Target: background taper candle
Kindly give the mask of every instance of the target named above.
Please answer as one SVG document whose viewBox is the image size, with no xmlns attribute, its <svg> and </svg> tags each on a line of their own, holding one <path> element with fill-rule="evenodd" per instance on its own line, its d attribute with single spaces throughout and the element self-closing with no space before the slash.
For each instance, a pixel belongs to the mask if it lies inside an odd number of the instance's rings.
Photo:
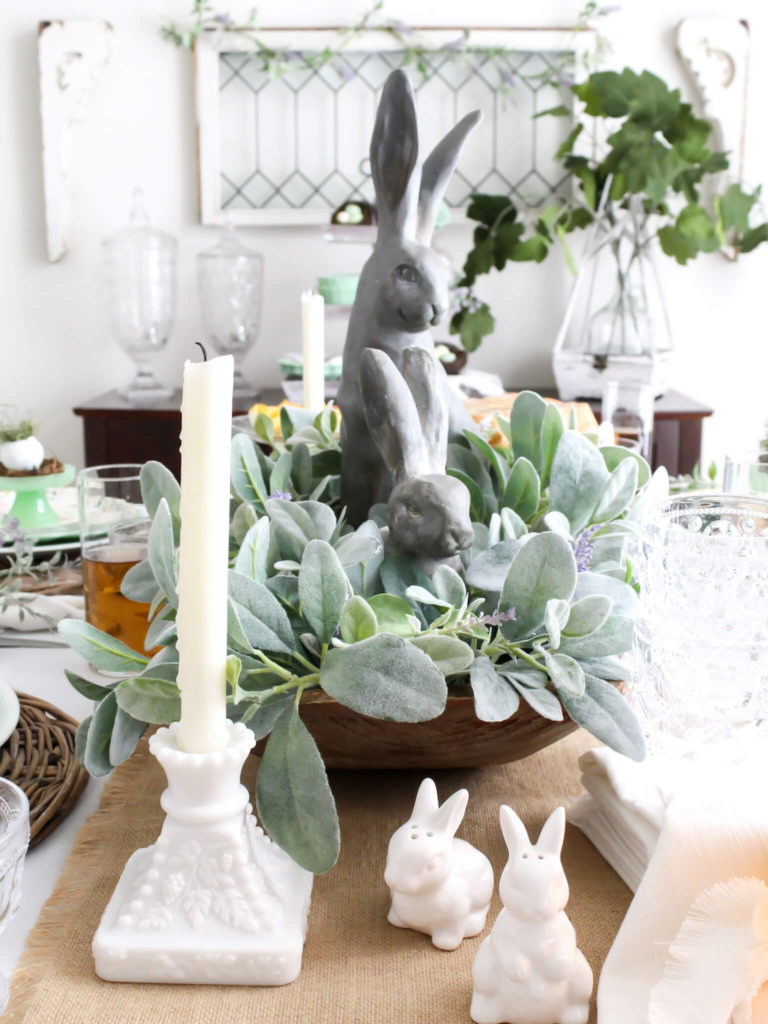
<svg viewBox="0 0 768 1024">
<path fill-rule="evenodd" d="M 320 412 L 325 404 L 325 345 L 324 300 L 322 296 L 308 291 L 301 294 L 303 353 L 303 407 Z"/>
</svg>

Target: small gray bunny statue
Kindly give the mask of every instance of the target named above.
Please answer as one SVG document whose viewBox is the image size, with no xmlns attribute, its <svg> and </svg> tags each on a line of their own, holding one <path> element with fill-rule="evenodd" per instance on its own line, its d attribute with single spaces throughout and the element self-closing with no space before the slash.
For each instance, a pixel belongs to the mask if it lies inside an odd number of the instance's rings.
<svg viewBox="0 0 768 1024">
<path fill-rule="evenodd" d="M 418 164 L 418 131 L 412 90 L 407 76 L 400 70 L 391 72 L 382 92 L 371 142 L 370 155 L 378 219 L 378 232 L 374 251 L 362 269 L 345 342 L 342 377 L 337 400 L 342 413 L 341 436 L 342 457 L 341 474 L 342 497 L 351 525 L 359 525 L 367 516 L 372 503 L 386 501 L 393 484 L 367 425 L 360 385 L 361 358 L 366 347 L 384 351 L 400 370 L 405 349 L 416 346 L 432 352 L 435 346 L 428 327 L 439 324 L 449 309 L 450 265 L 430 247 L 438 209 L 466 138 L 481 118 L 479 110 L 465 116 L 436 146 L 420 168 Z M 459 399 L 449 389 L 444 372 L 440 366 L 440 390 L 449 409 L 449 434 L 454 439 L 474 424 Z"/>
<path fill-rule="evenodd" d="M 468 490 L 460 480 L 445 474 L 448 431 L 448 410 L 443 397 L 440 376 L 443 372 L 433 352 L 413 347 L 403 350 L 401 372 L 386 353 L 372 348 L 364 350 L 361 358 L 360 383 L 367 426 L 394 484 L 387 505 L 387 526 L 383 531 L 386 552 L 407 555 L 422 570 L 431 574 L 438 563 L 444 562 L 459 569 L 458 553 L 473 544 L 474 536 L 470 515 L 470 498 Z"/>
</svg>

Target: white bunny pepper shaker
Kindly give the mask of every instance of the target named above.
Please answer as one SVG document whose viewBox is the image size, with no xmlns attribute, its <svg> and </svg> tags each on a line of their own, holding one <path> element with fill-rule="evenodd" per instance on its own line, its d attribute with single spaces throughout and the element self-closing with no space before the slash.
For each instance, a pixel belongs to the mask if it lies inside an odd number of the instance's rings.
<svg viewBox="0 0 768 1024">
<path fill-rule="evenodd" d="M 460 789 L 439 807 L 436 786 L 432 779 L 425 778 L 419 787 L 412 815 L 392 836 L 389 845 L 384 879 L 391 891 L 393 901 L 387 920 L 397 927 L 414 929 L 430 935 L 435 946 L 447 950 L 456 949 L 465 938 L 478 934 L 484 928 L 493 888 L 493 874 L 491 864 L 483 854 L 465 841 L 453 837 L 463 818 L 468 798 L 468 790 Z"/>
<path fill-rule="evenodd" d="M 503 804 L 500 808 L 501 827 L 510 856 L 500 879 L 499 891 L 503 906 L 488 937 L 482 943 L 473 962 L 473 994 L 470 1013 L 475 1024 L 587 1024 L 593 980 L 591 969 L 577 946 L 574 929 L 564 910 L 569 896 L 568 885 L 560 860 L 565 828 L 565 810 L 559 806 L 543 826 L 537 845 L 532 845 L 522 822 L 510 807 Z"/>
</svg>

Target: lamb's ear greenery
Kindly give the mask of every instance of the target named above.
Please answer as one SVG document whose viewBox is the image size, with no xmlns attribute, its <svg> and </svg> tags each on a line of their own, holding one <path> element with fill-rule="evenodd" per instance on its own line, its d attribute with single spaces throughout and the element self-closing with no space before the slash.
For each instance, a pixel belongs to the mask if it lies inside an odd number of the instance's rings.
<svg viewBox="0 0 768 1024">
<path fill-rule="evenodd" d="M 329 408 L 309 420 L 301 410 L 285 411 L 270 454 L 242 433 L 233 440 L 226 680 L 228 717 L 248 723 L 258 739 L 266 740 L 256 799 L 263 826 L 296 861 L 314 872 L 330 868 L 338 855 L 338 820 L 319 751 L 300 718 L 302 694 L 318 687 L 345 706 L 372 718 L 415 723 L 439 716 L 453 687 L 472 695 L 480 721 L 503 721 L 525 710 L 559 722 L 566 713 L 605 742 L 634 757 L 641 756 L 641 740 L 630 711 L 610 682 L 627 677 L 626 665 L 616 657 L 630 646 L 638 600 L 624 546 L 634 534 L 633 503 L 650 476 L 646 462 L 614 448 L 601 448 L 566 426 L 558 409 L 525 391 L 502 423 L 506 444 L 494 448 L 473 431 L 449 452 L 452 472 L 468 482 L 476 515 L 473 546 L 454 564 L 441 564 L 428 574 L 402 555 L 386 554 L 381 507 L 372 509 L 370 519 L 353 530 L 339 502 L 339 455 L 335 413 Z M 168 724 L 180 716 L 176 630 L 179 485 L 163 466 L 150 462 L 142 472 L 143 499 L 153 515 L 149 557 L 125 575 L 123 593 L 151 605 L 146 652 L 136 651 L 85 622 L 65 619 L 58 631 L 91 665 L 119 676 L 95 684 L 70 671 L 69 682 L 96 706 L 77 732 L 78 755 L 92 774 L 106 774 L 128 756 L 148 725 Z"/>
</svg>

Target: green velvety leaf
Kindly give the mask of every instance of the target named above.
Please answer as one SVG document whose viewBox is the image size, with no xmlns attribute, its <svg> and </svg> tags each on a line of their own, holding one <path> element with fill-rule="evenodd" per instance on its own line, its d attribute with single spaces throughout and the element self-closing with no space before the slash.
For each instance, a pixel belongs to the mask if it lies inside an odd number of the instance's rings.
<svg viewBox="0 0 768 1024">
<path fill-rule="evenodd" d="M 529 520 L 537 511 L 540 499 L 540 483 L 538 475 L 532 463 L 526 457 L 518 457 L 514 464 L 501 499 L 501 508 L 510 508 L 524 521 Z"/>
<path fill-rule="evenodd" d="M 270 478 L 269 489 L 271 495 L 286 493 L 290 493 L 292 464 L 292 453 L 288 452 L 282 452 L 277 459 L 274 464 Z"/>
<path fill-rule="evenodd" d="M 312 470 L 312 459 L 307 445 L 303 443 L 297 443 L 292 450 L 291 481 L 296 492 L 301 496 L 307 496 L 312 488 L 313 475 Z M 283 435 L 287 437 L 291 435 Z"/>
<path fill-rule="evenodd" d="M 248 531 L 258 520 L 258 515 L 253 507 L 249 504 L 243 502 L 237 508 L 231 519 L 230 526 L 230 531 L 233 538 L 238 545 L 242 543 Z"/>
<path fill-rule="evenodd" d="M 282 693 L 270 698 L 263 704 L 252 703 L 246 707 L 241 719 L 253 733 L 257 742 L 268 735 L 272 730 L 277 719 L 288 706 L 293 703 L 294 695 L 290 693 Z"/>
<path fill-rule="evenodd" d="M 231 446 L 231 463 L 230 467 L 232 486 L 236 494 L 245 502 L 249 504 L 259 503 L 263 506 L 267 499 L 267 488 L 257 456 L 254 449 L 254 443 L 245 434 L 240 433 L 233 436 Z"/>
<path fill-rule="evenodd" d="M 464 430 L 464 435 L 473 447 L 482 454 L 491 466 L 501 487 L 503 488 L 507 479 L 506 464 L 500 456 L 498 452 L 481 437 L 477 434 L 469 430 Z"/>
<path fill-rule="evenodd" d="M 465 672 L 474 661 L 474 652 L 470 646 L 456 637 L 434 633 L 427 633 L 412 638 L 411 643 L 427 654 L 444 676 L 455 675 Z"/>
<path fill-rule="evenodd" d="M 646 460 L 638 454 L 620 446 L 604 446 L 599 449 L 609 472 L 613 472 L 620 462 L 629 459 L 635 461 L 638 467 L 638 476 L 637 487 L 641 488 L 647 484 L 651 477 L 651 470 Z"/>
<path fill-rule="evenodd" d="M 121 764 L 133 753 L 139 740 L 146 730 L 147 722 L 137 720 L 127 713 L 118 705 L 111 736 L 108 754 L 109 761 L 114 766 Z"/>
<path fill-rule="evenodd" d="M 604 489 L 609 477 L 603 458 L 598 450 L 591 442 L 578 432 L 569 430 L 563 436 L 557 448 L 552 465 L 549 496 L 551 510 L 562 512 L 569 520 L 573 534 L 578 533 L 587 523 Z"/>
<path fill-rule="evenodd" d="M 351 644 L 368 638 L 376 634 L 378 627 L 377 617 L 372 607 L 362 596 L 354 595 L 347 601 L 341 614 L 340 623 L 341 637 L 346 643 Z"/>
<path fill-rule="evenodd" d="M 234 571 L 265 585 L 268 575 L 268 560 L 270 537 L 270 520 L 264 515 L 250 527 L 243 540 L 237 555 L 234 566 Z"/>
<path fill-rule="evenodd" d="M 292 701 L 275 720 L 261 760 L 256 789 L 257 814 L 271 838 L 302 867 L 316 874 L 330 870 L 337 860 L 340 843 L 338 817 L 322 759 L 313 739 L 299 718 Z"/>
<path fill-rule="evenodd" d="M 500 519 L 502 540 L 514 540 L 519 539 L 526 535 L 528 531 L 526 524 L 514 510 L 510 508 L 500 508 Z"/>
<path fill-rule="evenodd" d="M 179 720 L 181 715 L 181 698 L 177 684 L 166 679 L 143 676 L 135 676 L 120 682 L 115 691 L 118 705 L 128 714 L 134 718 L 143 722 L 166 725 Z"/>
<path fill-rule="evenodd" d="M 432 582 L 436 595 L 443 601 L 456 608 L 461 608 L 466 600 L 467 592 L 464 582 L 457 572 L 445 564 L 441 564 L 435 570 L 432 577 Z"/>
<path fill-rule="evenodd" d="M 115 691 L 111 691 L 108 695 L 103 698 L 96 707 L 92 716 L 85 744 L 85 749 L 83 763 L 89 773 L 93 776 L 98 777 L 108 774 L 114 767 L 109 758 L 109 752 L 112 733 L 118 708 Z"/>
<path fill-rule="evenodd" d="M 562 629 L 563 636 L 572 638 L 586 636 L 601 628 L 612 611 L 612 601 L 608 596 L 600 594 L 590 594 L 575 602 L 569 607 L 569 611 Z"/>
<path fill-rule="evenodd" d="M 564 691 L 559 694 L 569 716 L 597 739 L 613 749 L 637 761 L 643 760 L 645 756 L 645 742 L 637 720 L 621 694 L 611 684 L 587 673 L 584 694 L 578 698 Z"/>
<path fill-rule="evenodd" d="M 99 701 L 109 694 L 114 688 L 117 683 L 107 684 L 97 684 L 83 678 L 75 673 L 65 669 L 65 676 L 74 689 L 88 700 Z"/>
<path fill-rule="evenodd" d="M 127 571 L 121 583 L 121 593 L 130 600 L 143 603 L 151 603 L 158 591 L 158 586 L 148 559 L 144 559 Z"/>
<path fill-rule="evenodd" d="M 549 636 L 552 649 L 557 649 L 560 643 L 561 631 L 568 619 L 571 607 L 567 601 L 557 598 L 553 598 L 547 602 L 544 621 L 547 632 Z"/>
<path fill-rule="evenodd" d="M 565 429 L 562 416 L 557 406 L 551 403 L 547 403 L 542 422 L 540 431 L 539 450 L 540 454 L 539 471 L 541 479 L 541 487 L 546 488 L 550 482 L 551 467 L 556 451 Z"/>
<path fill-rule="evenodd" d="M 575 638 L 561 638 L 560 652 L 577 659 L 588 658 L 597 658 L 624 653 L 632 648 L 634 635 L 634 620 L 612 613 L 600 628 L 586 636 Z"/>
<path fill-rule="evenodd" d="M 389 555 L 382 561 L 379 572 L 384 589 L 387 594 L 392 594 L 407 599 L 407 589 L 412 586 L 419 586 L 430 592 L 431 582 L 426 574 L 419 569 L 411 559 L 404 556 L 395 554 Z M 415 613 L 425 627 L 437 617 L 437 610 L 428 606 L 423 606 L 414 601 L 410 600 L 411 611 Z M 378 605 L 373 605 L 381 627 L 382 622 Z"/>
<path fill-rule="evenodd" d="M 551 721 L 561 721 L 564 717 L 562 705 L 555 694 L 543 687 L 527 685 L 525 679 L 516 673 L 507 672 L 503 674 L 515 688 L 517 692 L 530 706 L 536 713 Z"/>
<path fill-rule="evenodd" d="M 470 509 L 472 518 L 482 522 L 486 517 L 486 504 L 483 492 L 477 482 L 461 470 L 453 468 L 448 468 L 447 474 L 461 481 L 466 487 L 470 495 Z"/>
<path fill-rule="evenodd" d="M 375 614 L 378 623 L 377 632 L 382 633 L 389 633 L 410 638 L 419 628 L 420 624 L 412 606 L 406 598 L 392 594 L 381 594 L 368 597 L 368 602 Z"/>
<path fill-rule="evenodd" d="M 567 154 L 572 152 L 574 145 L 584 128 L 584 124 L 577 123 L 557 150 L 555 156 L 555 160 L 561 160 Z"/>
<path fill-rule="evenodd" d="M 176 639 L 177 635 L 176 624 L 172 609 L 166 606 L 165 610 L 154 618 L 147 629 L 144 642 L 145 650 L 149 651 L 158 645 L 163 646 L 168 645 Z"/>
<path fill-rule="evenodd" d="M 336 648 L 329 651 L 320 672 L 320 684 L 330 696 L 359 713 L 384 720 L 410 722 L 424 721 L 436 717 L 444 710 L 447 693 L 444 677 L 428 656 L 407 640 L 391 634 L 384 633 L 345 648 Z"/>
<path fill-rule="evenodd" d="M 639 604 L 638 596 L 631 586 L 619 580 L 609 577 L 602 573 L 586 571 L 578 574 L 575 591 L 573 596 L 574 602 L 578 601 L 591 594 L 600 594 L 609 597 L 612 603 L 612 613 L 632 619 L 636 616 Z"/>
<path fill-rule="evenodd" d="M 585 685 L 585 673 L 578 661 L 568 655 L 561 653 L 551 654 L 545 650 L 544 657 L 551 681 L 560 696 L 564 693 L 578 697 L 584 693 Z"/>
<path fill-rule="evenodd" d="M 86 746 L 88 734 L 92 720 L 92 716 L 88 716 L 81 721 L 76 730 L 75 745 L 75 751 L 78 762 L 82 765 L 84 764 Z"/>
<path fill-rule="evenodd" d="M 229 595 L 242 631 L 251 647 L 257 650 L 286 653 L 291 653 L 294 645 L 294 636 L 287 614 L 278 600 L 267 587 L 236 572 L 229 570 Z"/>
<path fill-rule="evenodd" d="M 293 502 L 280 499 L 270 498 L 266 505 L 267 512 L 274 527 L 282 556 L 300 562 L 305 548 L 309 541 L 315 539 L 330 541 L 336 526 L 336 518 L 331 507 L 316 501 Z"/>
<path fill-rule="evenodd" d="M 520 543 L 514 540 L 505 540 L 474 557 L 466 570 L 465 576 L 468 584 L 484 592 L 500 593 L 511 567 L 513 560 L 520 549 Z"/>
<path fill-rule="evenodd" d="M 520 698 L 515 688 L 501 675 L 497 673 L 491 661 L 484 655 L 480 655 L 475 658 L 470 671 L 470 681 L 474 698 L 475 714 L 480 721 L 491 722 L 503 721 L 511 717 L 518 710 Z"/>
<path fill-rule="evenodd" d="M 144 464 L 140 471 L 140 484 L 143 503 L 150 518 L 154 518 L 161 499 L 165 499 L 174 520 L 178 522 L 180 505 L 180 487 L 178 482 L 171 472 L 161 463 L 151 460 Z"/>
<path fill-rule="evenodd" d="M 68 645 L 96 668 L 101 670 L 113 672 L 126 672 L 139 671 L 147 665 L 148 658 L 134 651 L 121 641 L 101 631 L 80 619 L 62 619 L 58 625 L 59 633 Z"/>
<path fill-rule="evenodd" d="M 620 462 L 613 471 L 608 480 L 597 504 L 590 518 L 593 523 L 600 523 L 608 522 L 619 516 L 629 505 L 637 489 L 638 483 L 638 464 L 632 459 Z"/>
<path fill-rule="evenodd" d="M 330 544 L 322 540 L 311 540 L 305 549 L 299 573 L 299 595 L 301 612 L 320 642 L 328 644 L 338 627 L 344 605 L 348 595 L 348 581 L 338 556 Z"/>
<path fill-rule="evenodd" d="M 549 532 L 534 535 L 519 550 L 512 561 L 501 592 L 499 607 L 503 610 L 514 608 L 516 613 L 515 621 L 503 623 L 502 632 L 507 639 L 514 640 L 529 634 L 543 624 L 547 602 L 555 597 L 569 602 L 576 584 L 576 563 L 569 542 L 557 534 Z"/>
<path fill-rule="evenodd" d="M 595 659 L 587 658 L 580 658 L 580 663 L 586 673 L 608 681 L 629 681 L 632 677 L 632 666 L 629 661 L 625 661 L 617 657 L 609 656 Z"/>
<path fill-rule="evenodd" d="M 174 608 L 178 607 L 177 582 L 173 529 L 170 510 L 166 501 L 163 497 L 159 503 L 150 528 L 148 543 L 148 557 L 155 579 L 165 595 L 168 602 Z"/>
<path fill-rule="evenodd" d="M 509 436 L 513 453 L 515 459 L 526 458 L 538 471 L 541 455 L 541 433 L 547 406 L 545 400 L 532 391 L 523 391 L 516 398 L 511 409 L 509 421 Z"/>
<path fill-rule="evenodd" d="M 362 526 L 357 531 L 343 535 L 335 545 L 335 551 L 341 564 L 345 568 L 367 562 L 379 555 L 383 556 L 383 544 L 380 532 L 377 528 L 374 532 L 368 528 L 364 530 Z"/>
</svg>

